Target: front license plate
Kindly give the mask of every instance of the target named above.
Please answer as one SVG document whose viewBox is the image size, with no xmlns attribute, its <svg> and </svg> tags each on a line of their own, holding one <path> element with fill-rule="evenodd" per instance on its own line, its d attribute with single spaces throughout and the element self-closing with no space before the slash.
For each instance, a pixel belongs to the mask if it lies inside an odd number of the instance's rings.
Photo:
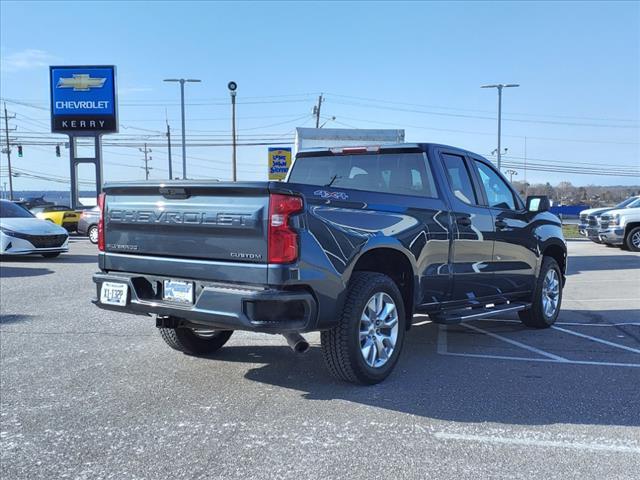
<svg viewBox="0 0 640 480">
<path fill-rule="evenodd" d="M 100 301 L 105 304 L 121 306 L 125 306 L 127 302 L 128 285 L 121 283 L 103 282 L 101 289 L 101 296 Z"/>
<path fill-rule="evenodd" d="M 194 299 L 193 290 L 193 282 L 189 282 L 174 280 L 164 280 L 163 299 L 166 301 L 175 302 L 188 304 L 192 304 Z"/>
</svg>

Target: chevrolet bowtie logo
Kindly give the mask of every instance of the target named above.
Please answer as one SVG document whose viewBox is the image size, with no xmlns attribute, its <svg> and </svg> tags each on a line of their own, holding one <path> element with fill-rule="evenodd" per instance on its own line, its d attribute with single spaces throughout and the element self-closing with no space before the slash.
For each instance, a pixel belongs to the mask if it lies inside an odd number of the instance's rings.
<svg viewBox="0 0 640 480">
<path fill-rule="evenodd" d="M 57 88 L 73 88 L 73 91 L 88 91 L 92 88 L 102 88 L 107 78 L 91 78 L 89 74 L 73 74 L 72 78 L 59 78 Z"/>
</svg>

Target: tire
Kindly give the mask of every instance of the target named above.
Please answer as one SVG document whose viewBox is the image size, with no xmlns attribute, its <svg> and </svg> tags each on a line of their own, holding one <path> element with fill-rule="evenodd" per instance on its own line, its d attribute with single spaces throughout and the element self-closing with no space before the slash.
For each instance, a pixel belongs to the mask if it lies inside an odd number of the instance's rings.
<svg viewBox="0 0 640 480">
<path fill-rule="evenodd" d="M 182 327 L 176 328 L 159 328 L 160 334 L 163 340 L 172 348 L 189 355 L 198 356 L 212 354 L 221 348 L 229 339 L 234 332 L 231 330 L 207 330 L 207 335 L 202 334 L 198 335 L 190 328 Z"/>
<path fill-rule="evenodd" d="M 57 253 L 45 253 L 41 255 L 45 258 L 55 258 L 59 256 L 60 254 L 60 252 L 55 252 Z"/>
<path fill-rule="evenodd" d="M 98 242 L 98 229 L 97 225 L 93 225 L 91 226 L 90 226 L 87 232 L 87 237 L 88 235 L 89 241 L 93 244 L 97 244 Z"/>
<path fill-rule="evenodd" d="M 526 326 L 534 328 L 549 328 L 554 324 L 559 314 L 562 298 L 562 273 L 555 259 L 548 257 L 544 257 L 538 278 L 537 277 L 533 300 L 532 307 L 526 310 L 518 312 L 520 319 Z M 549 272 L 555 272 L 555 279 L 557 282 L 557 292 L 555 296 L 551 295 L 547 296 L 548 301 L 552 301 L 551 298 L 556 298 L 557 302 L 553 311 L 549 309 L 545 312 L 545 306 L 543 292 L 547 287 L 547 276 L 554 276 Z"/>
<path fill-rule="evenodd" d="M 395 366 L 400 356 L 404 340 L 406 320 L 403 298 L 396 284 L 387 275 L 371 272 L 355 272 L 349 283 L 339 322 L 334 328 L 321 332 L 322 351 L 325 363 L 333 376 L 341 380 L 353 383 L 369 385 L 379 383 L 389 375 Z M 369 306 L 376 305 L 374 298 L 380 299 L 380 305 L 389 307 L 391 301 L 395 306 L 395 319 L 393 310 L 385 317 L 376 317 L 376 323 L 363 320 L 367 316 L 371 316 L 372 311 Z M 368 359 L 365 361 L 365 350 L 368 345 Z M 362 330 L 368 324 L 369 331 Z M 388 350 L 393 343 L 390 356 Z M 382 328 L 375 329 L 376 324 Z M 381 349 L 385 354 L 380 354 Z"/>
<path fill-rule="evenodd" d="M 635 227 L 629 231 L 625 238 L 625 245 L 629 251 L 640 252 L 640 227 Z"/>
</svg>

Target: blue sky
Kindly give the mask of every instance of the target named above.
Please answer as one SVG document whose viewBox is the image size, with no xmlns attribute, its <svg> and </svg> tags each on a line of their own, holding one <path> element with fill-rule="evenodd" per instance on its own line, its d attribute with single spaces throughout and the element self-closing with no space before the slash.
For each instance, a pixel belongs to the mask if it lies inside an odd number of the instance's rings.
<svg viewBox="0 0 640 480">
<path fill-rule="evenodd" d="M 299 3 L 117 2 L 1 2 L 1 97 L 20 103 L 7 103 L 19 139 L 48 133 L 48 64 L 115 64 L 118 70 L 121 134 L 152 143 L 161 141 L 166 111 L 174 132 L 179 133 L 178 86 L 161 82 L 163 78 L 184 76 L 202 79 L 202 84 L 187 86 L 187 132 L 192 138 L 221 142 L 229 138 L 230 114 L 226 84 L 231 79 L 238 83 L 238 124 L 240 141 L 269 138 L 287 140 L 296 126 L 312 126 L 311 110 L 319 92 L 327 94 L 322 114 L 337 117 L 327 127 L 405 128 L 407 141 L 433 141 L 463 147 L 488 156 L 495 147 L 496 91 L 478 88 L 484 83 L 521 83 L 521 88 L 505 90 L 503 140 L 513 165 L 521 164 L 526 151 L 530 165 L 575 167 L 591 174 L 527 171 L 527 181 L 557 183 L 566 179 L 576 184 L 639 184 L 639 178 L 592 175 L 593 169 L 609 166 L 617 171 L 640 169 L 639 125 L 640 121 L 640 8 L 638 3 L 594 2 L 549 3 L 497 2 L 424 3 L 412 2 Z M 229 147 L 190 147 L 187 152 L 191 177 L 231 178 Z M 54 147 L 24 146 L 24 158 L 13 158 L 17 168 L 55 178 L 68 176 L 68 157 L 55 158 Z M 104 147 L 106 180 L 143 178 L 142 156 L 135 147 Z M 239 147 L 239 178 L 245 180 L 266 179 L 267 146 Z M 167 148 L 154 146 L 151 178 L 167 177 Z M 64 189 L 62 184 L 22 177 L 15 180 L 15 189 L 39 188 Z M 176 171 L 180 162 L 179 135 L 174 136 L 174 159 Z M 518 180 L 524 179 L 524 169 L 516 166 Z M 6 168 L 0 181 L 6 182 Z"/>
</svg>

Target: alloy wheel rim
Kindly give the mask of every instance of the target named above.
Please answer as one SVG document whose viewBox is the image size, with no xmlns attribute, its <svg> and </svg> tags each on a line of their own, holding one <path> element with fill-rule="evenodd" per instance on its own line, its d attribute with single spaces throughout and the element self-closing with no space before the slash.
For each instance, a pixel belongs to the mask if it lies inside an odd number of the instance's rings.
<svg viewBox="0 0 640 480">
<path fill-rule="evenodd" d="M 98 239 L 98 231 L 96 228 L 92 228 L 89 232 L 89 237 L 92 242 L 96 243 Z"/>
<path fill-rule="evenodd" d="M 360 348 L 362 356 L 369 367 L 380 368 L 388 362 L 394 351 L 397 340 L 399 325 L 396 304 L 388 294 L 383 292 L 377 292 L 366 303 L 361 315 L 359 333 Z"/>
<path fill-rule="evenodd" d="M 552 318 L 558 307 L 560 296 L 560 284 L 558 275 L 555 269 L 551 269 L 547 273 L 544 279 L 542 289 L 542 303 L 544 315 L 548 318 Z"/>
<path fill-rule="evenodd" d="M 640 231 L 637 231 L 632 237 L 632 243 L 634 247 L 640 249 Z"/>
</svg>

